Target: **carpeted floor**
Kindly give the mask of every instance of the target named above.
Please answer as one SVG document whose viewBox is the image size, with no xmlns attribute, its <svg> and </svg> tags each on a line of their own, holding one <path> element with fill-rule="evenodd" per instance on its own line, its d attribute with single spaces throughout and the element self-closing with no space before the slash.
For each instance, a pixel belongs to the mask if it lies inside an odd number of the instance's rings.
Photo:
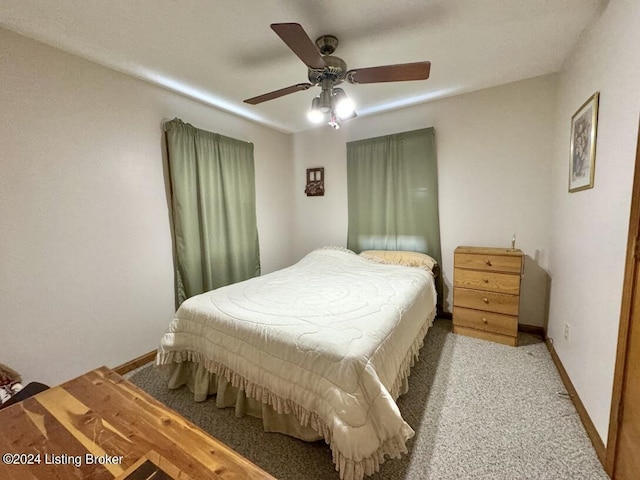
<svg viewBox="0 0 640 480">
<path fill-rule="evenodd" d="M 372 480 L 427 479 L 471 479 L 594 480 L 607 478 L 570 399 L 566 397 L 564 387 L 544 343 L 532 335 L 521 336 L 521 346 L 515 348 L 452 334 L 450 320 L 437 320 L 428 333 L 417 364 L 412 369 L 409 392 L 397 401 L 403 416 L 417 433 L 408 443 L 409 455 L 386 461 Z M 328 446 L 322 442 L 308 443 L 279 434 L 262 432 L 260 420 L 249 417 L 235 418 L 233 409 L 218 409 L 212 401 L 194 403 L 186 387 L 173 391 L 167 389 L 165 379 L 149 364 L 131 373 L 128 379 L 149 393 L 278 478 L 284 480 L 338 479 Z"/>
</svg>

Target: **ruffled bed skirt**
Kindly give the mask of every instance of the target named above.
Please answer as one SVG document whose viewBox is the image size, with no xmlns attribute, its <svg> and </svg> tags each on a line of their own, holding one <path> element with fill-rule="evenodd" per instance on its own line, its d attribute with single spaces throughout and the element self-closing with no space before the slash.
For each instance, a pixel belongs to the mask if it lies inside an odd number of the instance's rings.
<svg viewBox="0 0 640 480">
<path fill-rule="evenodd" d="M 217 408 L 234 408 L 236 417 L 240 418 L 246 415 L 262 419 L 264 431 L 281 433 L 309 442 L 316 441 L 324 439 L 316 431 L 307 426 L 303 426 L 294 414 L 279 413 L 269 405 L 248 396 L 243 389 L 234 387 L 231 383 L 224 378 L 209 371 L 202 365 L 191 361 L 161 365 L 157 367 L 168 375 L 168 388 L 176 389 L 186 385 L 193 394 L 195 402 L 204 402 L 210 395 L 215 395 Z M 408 377 L 403 377 L 400 389 L 400 395 L 408 392 Z"/>
<path fill-rule="evenodd" d="M 270 405 L 249 396 L 245 390 L 234 386 L 222 376 L 211 372 L 202 365 L 192 360 L 161 365 L 157 368 L 169 375 L 168 386 L 172 390 L 186 385 L 193 394 L 195 402 L 202 402 L 212 395 L 216 396 L 216 406 L 220 408 L 235 408 L 235 414 L 238 418 L 248 415 L 262 419 L 264 431 L 282 433 L 306 441 L 316 441 L 324 439 L 325 443 L 330 444 L 330 434 L 323 422 L 313 421 L 302 424 L 296 413 L 279 413 Z M 407 451 L 404 442 L 394 437 L 385 442 L 373 456 L 360 462 L 354 462 L 332 448 L 333 461 L 342 480 L 359 480 L 378 471 L 385 458 L 398 458 Z M 399 388 L 401 394 L 408 392 L 408 377 L 404 376 Z M 321 430 L 325 435 L 319 435 L 316 429 Z M 411 367 L 415 360 L 415 356 L 411 362 Z M 315 429 L 307 425 L 314 425 Z"/>
<path fill-rule="evenodd" d="M 248 415 L 262 419 L 264 431 L 282 433 L 306 441 L 315 441 L 323 439 L 319 434 L 310 427 L 301 425 L 299 421 L 294 414 L 279 413 L 267 404 L 250 397 L 246 393 L 244 389 L 235 387 L 223 377 L 209 371 L 203 365 L 190 361 L 160 365 L 161 370 L 168 374 L 168 388 L 173 389 L 186 385 L 193 394 L 195 402 L 202 402 L 212 395 L 216 395 L 216 406 L 220 408 L 235 408 L 235 414 L 238 418 Z"/>
</svg>

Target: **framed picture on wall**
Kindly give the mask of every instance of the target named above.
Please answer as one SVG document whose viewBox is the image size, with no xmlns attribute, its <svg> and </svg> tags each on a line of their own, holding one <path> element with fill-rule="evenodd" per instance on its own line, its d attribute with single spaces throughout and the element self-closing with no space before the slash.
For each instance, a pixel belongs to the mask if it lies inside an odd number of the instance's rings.
<svg viewBox="0 0 640 480">
<path fill-rule="evenodd" d="M 307 169 L 306 182 L 305 192 L 307 196 L 324 196 L 324 167 L 317 168 L 313 168 Z"/>
<path fill-rule="evenodd" d="M 569 186 L 569 192 L 574 192 L 586 189 L 593 188 L 594 184 L 595 160 L 599 96 L 599 92 L 595 92 L 578 110 L 572 117 L 571 126 L 570 163 Z"/>
</svg>

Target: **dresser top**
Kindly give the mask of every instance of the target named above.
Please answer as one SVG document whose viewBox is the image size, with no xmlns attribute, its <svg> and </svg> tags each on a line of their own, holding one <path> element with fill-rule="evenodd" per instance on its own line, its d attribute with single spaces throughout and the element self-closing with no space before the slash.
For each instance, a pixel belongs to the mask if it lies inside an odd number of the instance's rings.
<svg viewBox="0 0 640 480">
<path fill-rule="evenodd" d="M 464 246 L 460 246 L 455 249 L 454 253 L 470 254 L 493 255 L 497 255 L 517 257 L 522 257 L 523 253 L 521 250 L 517 249 L 500 248 L 490 247 L 478 247 Z"/>
</svg>

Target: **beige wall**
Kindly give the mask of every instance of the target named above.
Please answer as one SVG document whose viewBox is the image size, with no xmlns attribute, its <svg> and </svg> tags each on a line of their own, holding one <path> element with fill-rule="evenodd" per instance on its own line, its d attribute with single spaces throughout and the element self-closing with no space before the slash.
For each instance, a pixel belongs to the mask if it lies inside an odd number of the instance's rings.
<svg viewBox="0 0 640 480">
<path fill-rule="evenodd" d="M 606 443 L 620 312 L 622 287 L 640 105 L 640 3 L 635 0 L 612 0 L 596 24 L 585 34 L 568 60 L 559 78 L 558 101 L 556 115 L 556 148 L 553 156 L 552 179 L 553 214 L 552 219 L 552 247 L 550 257 L 552 282 L 549 323 L 549 336 L 553 338 L 556 350 L 602 439 Z M 600 91 L 600 104 L 594 189 L 568 194 L 570 117 L 596 91 Z M 569 341 L 564 340 L 564 323 L 570 324 Z"/>
<path fill-rule="evenodd" d="M 446 309 L 451 311 L 451 284 L 453 277 L 453 250 L 460 245 L 509 247 L 513 233 L 517 233 L 517 245 L 527 256 L 522 317 L 525 324 L 542 326 L 545 319 L 545 304 L 547 257 L 549 247 L 550 173 L 553 146 L 556 81 L 555 76 L 546 76 L 368 117 L 360 117 L 337 131 L 325 128 L 294 134 L 295 175 L 295 254 L 298 259 L 312 249 L 327 244 L 345 246 L 347 231 L 346 142 L 359 139 L 433 126 L 436 133 L 443 270 L 449 294 Z M 303 192 L 306 167 L 325 166 L 325 197 L 306 197 Z"/>
<path fill-rule="evenodd" d="M 155 349 L 174 311 L 173 261 L 162 146 L 162 122 L 177 116 L 196 126 L 255 143 L 258 222 L 264 273 L 290 264 L 291 196 L 291 141 L 290 137 L 7 31 L 0 29 L 0 140 L 1 150 L 0 199 L 0 360 L 21 372 L 26 379 L 55 384 L 102 364 L 114 366 Z"/>
</svg>

